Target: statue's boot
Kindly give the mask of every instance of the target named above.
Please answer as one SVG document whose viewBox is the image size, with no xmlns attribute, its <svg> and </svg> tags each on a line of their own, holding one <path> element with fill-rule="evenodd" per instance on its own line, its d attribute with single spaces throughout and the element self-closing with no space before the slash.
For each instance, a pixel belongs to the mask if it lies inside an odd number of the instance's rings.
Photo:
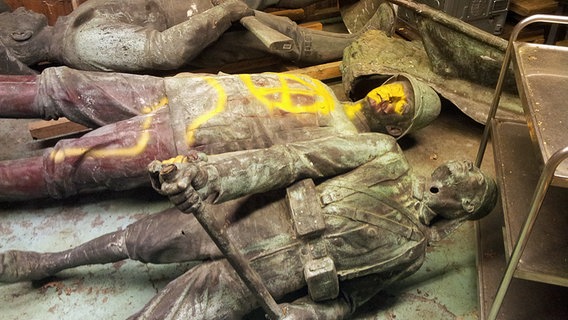
<svg viewBox="0 0 568 320">
<path fill-rule="evenodd" d="M 30 251 L 20 251 L 14 250 L 0 253 L 0 282 L 9 283 L 13 283 L 22 281 L 39 280 L 53 275 L 63 270 L 83 265 L 111 263 L 119 261 L 128 258 L 125 247 L 124 235 L 124 231 L 119 231 L 107 234 L 74 248 L 60 252 L 50 253 L 41 253 Z"/>
<path fill-rule="evenodd" d="M 262 12 L 255 11 L 255 17 L 264 24 L 277 31 L 289 37 L 294 41 L 294 45 L 290 49 L 279 50 L 269 49 L 269 52 L 285 59 L 293 61 L 302 64 L 314 64 L 327 62 L 342 59 L 344 49 L 348 46 L 362 33 L 371 29 L 379 29 L 384 31 L 389 35 L 394 32 L 395 15 L 391 5 L 387 3 L 383 3 L 379 8 L 375 14 L 358 33 L 351 34 L 347 33 L 339 33 L 316 30 L 301 27 L 287 17 L 276 17 L 273 15 Z"/>
<path fill-rule="evenodd" d="M 0 118 L 36 118 L 40 117 L 40 113 L 35 107 L 34 101 L 36 97 L 38 88 L 38 76 L 34 75 L 0 75 Z"/>
</svg>

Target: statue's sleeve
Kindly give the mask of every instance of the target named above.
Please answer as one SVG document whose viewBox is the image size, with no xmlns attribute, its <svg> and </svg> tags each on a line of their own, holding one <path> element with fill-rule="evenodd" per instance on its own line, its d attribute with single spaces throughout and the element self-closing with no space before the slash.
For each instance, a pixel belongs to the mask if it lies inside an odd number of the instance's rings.
<svg viewBox="0 0 568 320">
<path fill-rule="evenodd" d="M 315 179 L 332 177 L 349 172 L 368 163 L 377 162 L 378 167 L 385 158 L 391 156 L 400 157 L 401 153 L 400 149 L 393 138 L 387 135 L 372 133 L 359 134 L 330 137 L 301 142 L 278 145 L 265 149 L 242 151 L 211 156 L 208 163 L 204 165 L 210 174 L 210 183 L 207 194 L 215 194 L 214 204 L 247 195 L 285 187 L 298 180 L 309 178 Z"/>
</svg>

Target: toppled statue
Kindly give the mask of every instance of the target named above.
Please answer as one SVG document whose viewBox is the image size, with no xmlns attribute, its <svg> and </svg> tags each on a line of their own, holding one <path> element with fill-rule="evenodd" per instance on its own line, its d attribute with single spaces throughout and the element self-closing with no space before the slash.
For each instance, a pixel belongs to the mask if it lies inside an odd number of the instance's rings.
<svg viewBox="0 0 568 320">
<path fill-rule="evenodd" d="M 202 209 L 219 218 L 228 236 L 259 275 L 287 319 L 341 319 L 349 317 L 355 310 L 384 288 L 418 270 L 423 262 L 428 242 L 440 240 L 465 221 L 483 217 L 494 208 L 497 194 L 494 181 L 467 161 L 452 161 L 439 166 L 427 180 L 415 176 L 394 137 L 377 133 L 345 133 L 341 135 L 299 142 L 280 144 L 267 148 L 196 157 L 191 163 L 180 157 L 150 164 L 151 173 L 162 165 L 175 165 L 178 173 L 172 178 L 164 174 L 153 176 L 153 185 L 185 212 L 202 205 L 202 201 L 212 202 Z M 150 263 L 202 261 L 160 290 L 132 319 L 239 319 L 259 306 L 251 293 L 192 214 L 185 214 L 176 207 L 145 217 L 118 231 L 106 234 L 71 249 L 59 252 L 6 251 L 0 255 L 0 282 L 17 282 L 44 278 L 65 269 L 83 265 L 109 263 L 129 259 Z M 293 301 L 282 301 L 285 295 L 307 289 L 308 293 Z M 322 222 L 307 225 L 312 220 Z"/>
<path fill-rule="evenodd" d="M 253 0 L 247 1 L 231 0 L 221 1 L 199 0 L 186 1 L 166 0 L 88 0 L 66 16 L 59 17 L 54 26 L 48 26 L 46 16 L 21 8 L 8 12 L 0 13 L 0 56 L 8 56 L 11 64 L 0 63 L 0 74 L 24 74 L 23 65 L 32 66 L 41 62 L 51 62 L 85 70 L 136 72 L 159 70 L 173 70 L 188 66 L 221 66 L 228 63 L 270 54 L 300 63 L 319 63 L 341 59 L 343 51 L 358 35 L 319 31 L 300 27 L 290 19 L 269 14 L 254 9 L 262 9 L 268 6 L 291 7 L 300 7 L 316 2 L 315 0 Z M 255 34 L 233 25 L 251 15 L 262 25 L 291 38 L 292 42 L 284 48 L 271 48 L 262 43 Z M 391 4 L 384 2 L 378 9 L 376 18 L 369 22 L 368 28 L 380 28 L 392 34 L 394 28 L 394 12 Z"/>
<path fill-rule="evenodd" d="M 42 156 L 0 162 L 0 200 L 9 201 L 48 197 L 62 198 L 81 193 L 106 189 L 122 190 L 149 185 L 145 168 L 151 161 L 168 159 L 194 150 L 210 154 L 269 147 L 273 145 L 369 131 L 387 133 L 398 138 L 427 125 L 438 116 L 440 109 L 440 98 L 429 86 L 403 75 L 393 77 L 358 102 L 340 102 L 328 86 L 319 81 L 303 75 L 268 73 L 247 75 L 191 75 L 164 78 L 142 75 L 81 71 L 63 67 L 45 69 L 41 75 L 0 76 L 0 117 L 50 119 L 64 116 L 73 121 L 92 128 L 100 127 L 78 138 L 61 140 L 52 148 L 46 149 Z"/>
</svg>

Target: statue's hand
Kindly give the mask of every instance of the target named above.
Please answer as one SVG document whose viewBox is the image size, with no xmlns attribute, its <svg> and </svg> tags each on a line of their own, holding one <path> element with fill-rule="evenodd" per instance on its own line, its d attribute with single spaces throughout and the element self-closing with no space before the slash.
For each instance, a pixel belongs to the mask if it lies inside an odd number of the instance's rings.
<svg viewBox="0 0 568 320">
<path fill-rule="evenodd" d="M 229 15 L 232 22 L 235 22 L 246 16 L 254 15 L 254 11 L 250 8 L 243 1 L 239 0 L 214 0 L 214 4 L 219 6 L 223 8 Z"/>
<path fill-rule="evenodd" d="M 299 304 L 283 303 L 279 305 L 282 310 L 284 315 L 283 320 L 294 320 L 311 319 L 315 319 L 316 315 L 311 304 Z"/>
<path fill-rule="evenodd" d="M 179 156 L 175 158 L 164 161 L 153 161 L 149 166 L 150 176 L 153 188 L 161 194 L 168 196 L 173 204 L 180 210 L 187 213 L 193 213 L 201 209 L 202 203 L 201 197 L 197 191 L 205 187 L 208 180 L 208 176 L 207 172 L 200 164 L 205 161 L 201 158 L 201 154 L 194 153 L 189 156 Z"/>
</svg>

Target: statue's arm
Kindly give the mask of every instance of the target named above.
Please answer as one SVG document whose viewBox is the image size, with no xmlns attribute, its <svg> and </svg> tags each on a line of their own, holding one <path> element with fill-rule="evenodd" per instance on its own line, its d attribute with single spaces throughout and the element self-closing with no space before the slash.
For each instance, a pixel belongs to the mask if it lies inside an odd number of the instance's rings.
<svg viewBox="0 0 568 320">
<path fill-rule="evenodd" d="M 252 10 L 241 1 L 237 0 L 230 0 L 190 17 L 185 21 L 164 30 L 159 30 L 125 22 L 117 21 L 110 21 L 103 16 L 95 17 L 82 25 L 79 32 L 74 33 L 72 40 L 73 45 L 66 45 L 62 50 L 61 59 L 68 64 L 89 70 L 118 71 L 169 70 L 178 68 L 188 63 L 210 44 L 218 39 L 232 24 L 244 16 L 253 14 Z"/>
<path fill-rule="evenodd" d="M 167 196 L 177 205 L 189 201 L 193 196 L 194 188 L 202 199 L 209 199 L 215 204 L 247 195 L 282 188 L 302 179 L 311 178 L 315 179 L 332 177 L 349 172 L 364 165 L 373 163 L 373 167 L 378 167 L 391 156 L 400 157 L 400 149 L 393 138 L 386 135 L 371 133 L 329 137 L 301 142 L 278 145 L 265 149 L 249 150 L 210 156 L 208 160 L 189 164 L 181 163 L 177 165 L 180 169 L 173 181 L 153 183 L 156 189 Z M 153 172 L 158 171 L 154 165 Z"/>
<path fill-rule="evenodd" d="M 226 1 L 212 8 L 191 17 L 186 21 L 161 32 L 152 31 L 149 36 L 146 47 L 146 52 L 152 63 L 159 66 L 166 66 L 169 68 L 175 68 L 186 64 L 194 58 L 204 49 L 219 38 L 232 24 L 244 16 L 253 14 L 252 9 L 248 8 L 242 1 L 236 0 Z"/>
</svg>

